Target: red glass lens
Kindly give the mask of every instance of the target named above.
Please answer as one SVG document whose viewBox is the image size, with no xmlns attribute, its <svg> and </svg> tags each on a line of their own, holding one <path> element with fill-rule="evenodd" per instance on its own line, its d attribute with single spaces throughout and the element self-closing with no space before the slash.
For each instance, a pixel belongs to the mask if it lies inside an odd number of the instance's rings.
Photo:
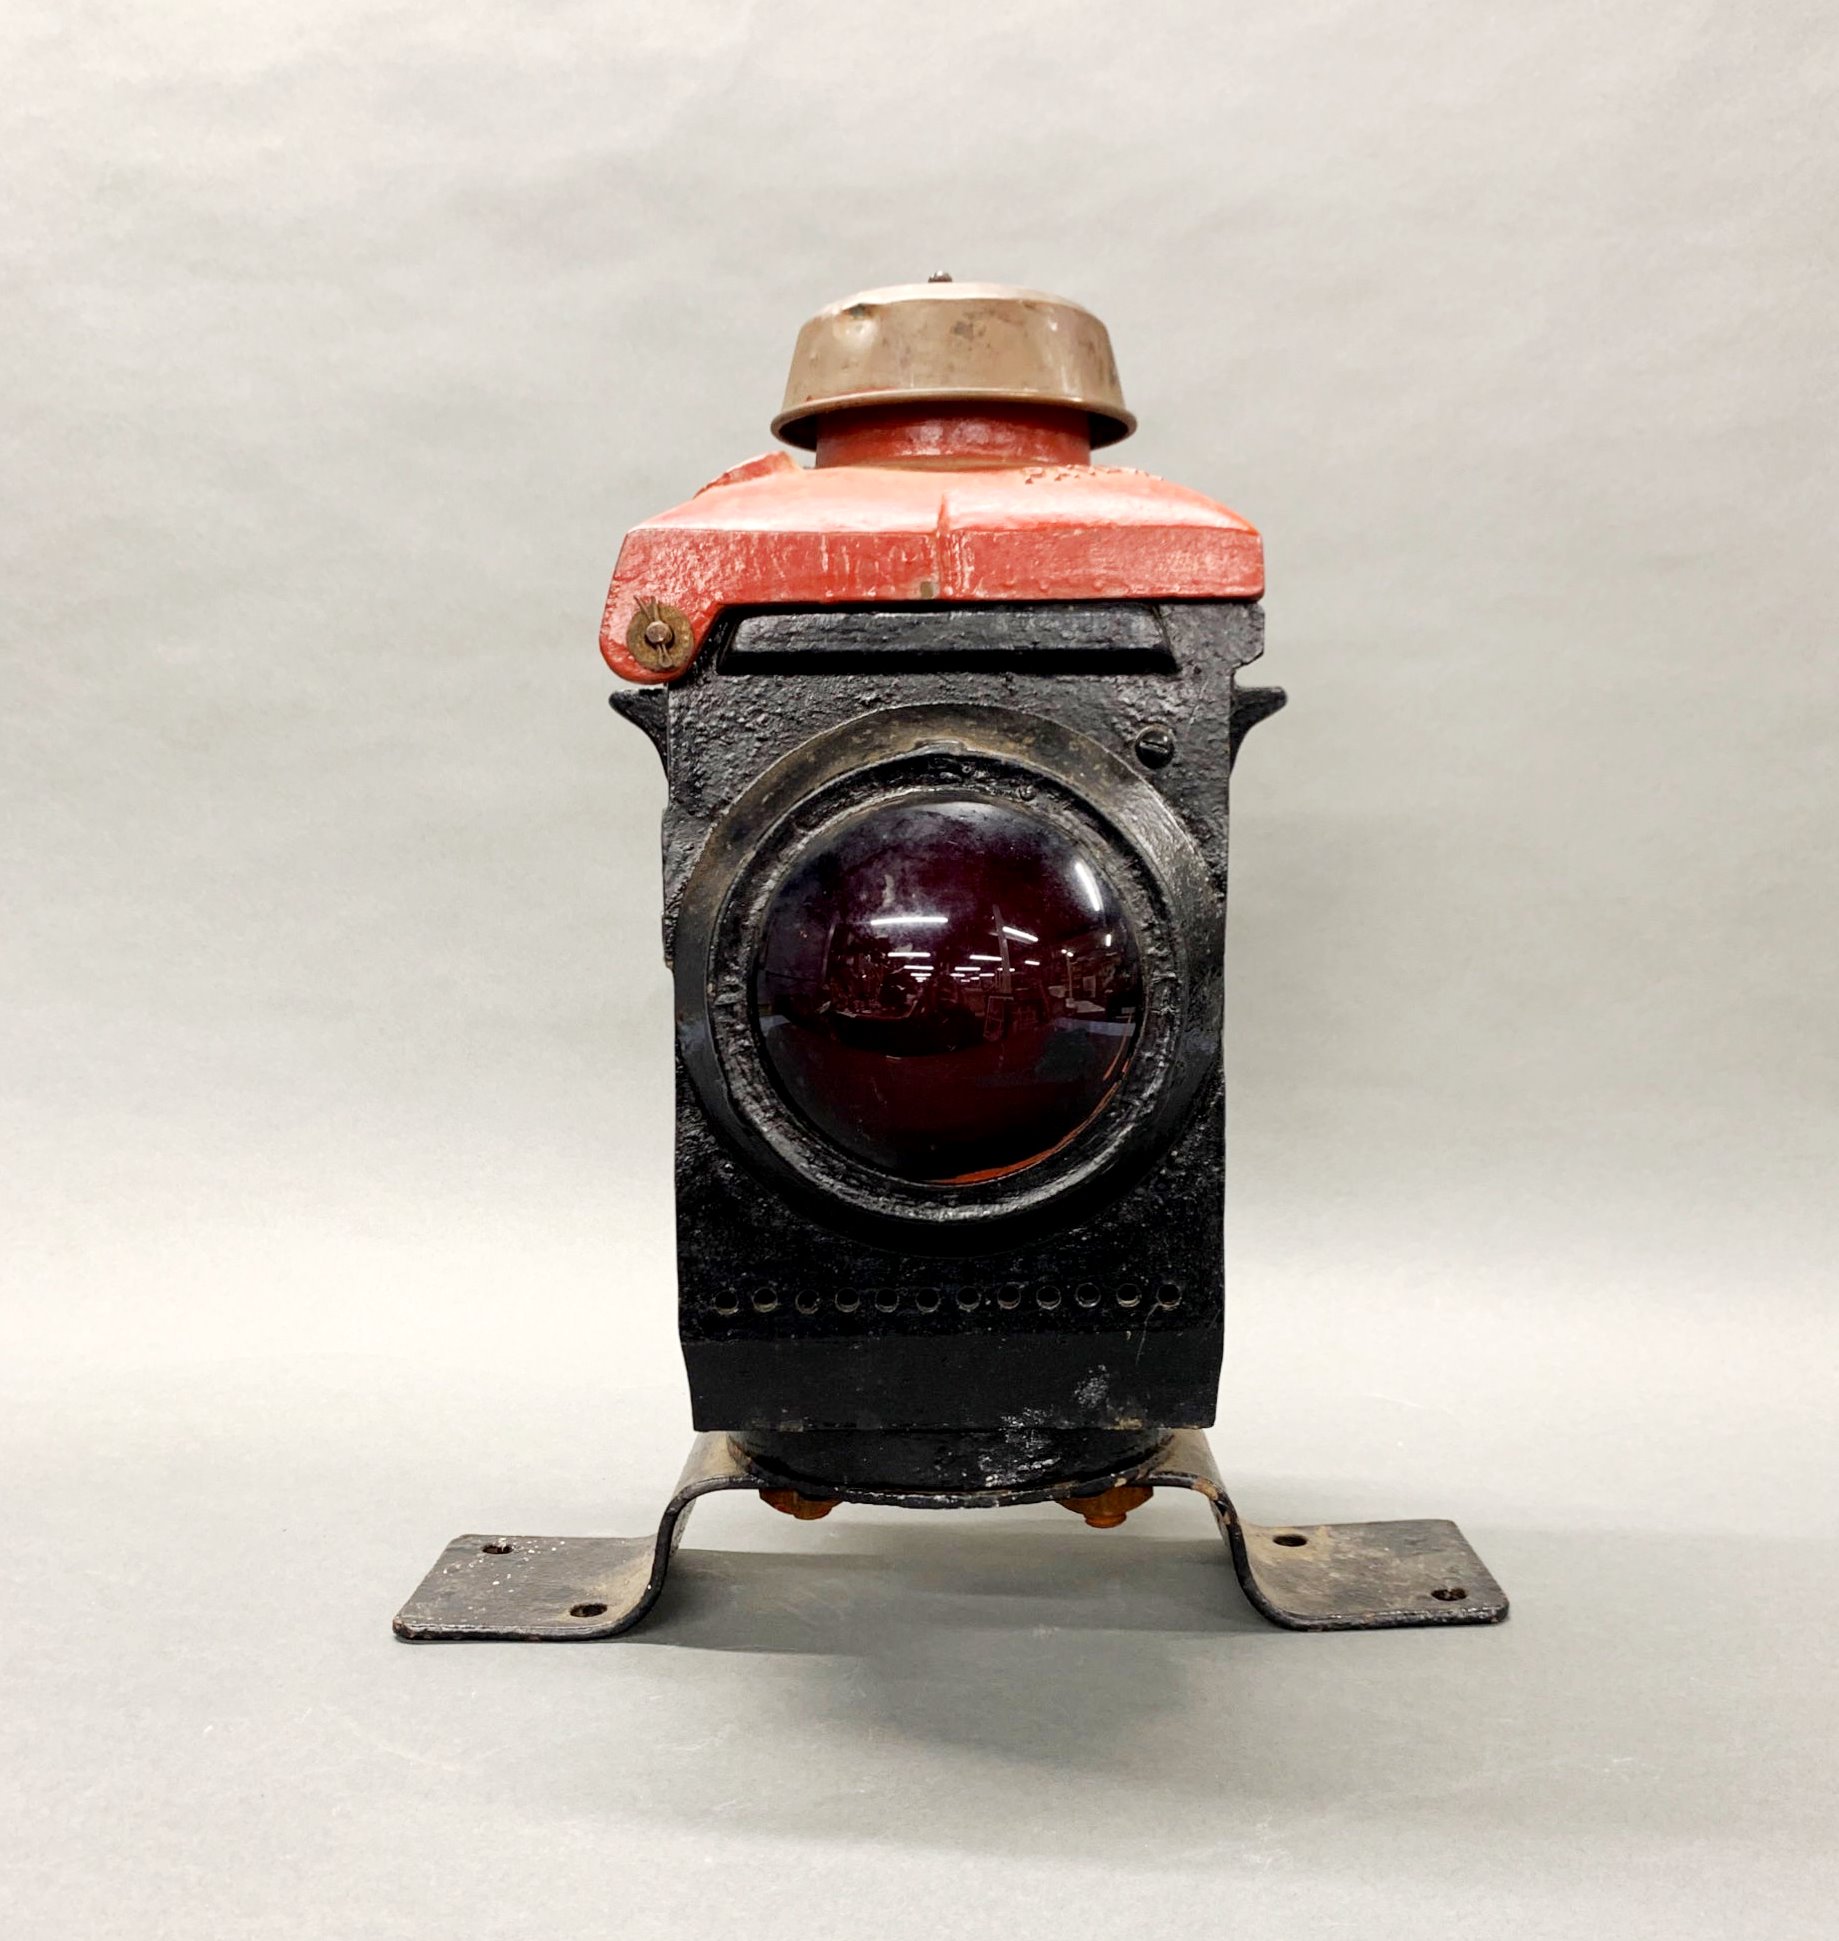
<svg viewBox="0 0 1839 1941">
<path fill-rule="evenodd" d="M 1034 813 L 977 799 L 892 803 L 854 818 L 803 856 L 772 902 L 753 969 L 753 1014 L 766 1061 L 783 1094 L 810 1123 L 858 1159 L 905 1180 L 960 1183 L 1019 1171 L 1058 1150 L 1102 1109 L 1124 1074 L 1141 1025 L 1142 985 L 1136 940 L 1098 857 Z"/>
</svg>

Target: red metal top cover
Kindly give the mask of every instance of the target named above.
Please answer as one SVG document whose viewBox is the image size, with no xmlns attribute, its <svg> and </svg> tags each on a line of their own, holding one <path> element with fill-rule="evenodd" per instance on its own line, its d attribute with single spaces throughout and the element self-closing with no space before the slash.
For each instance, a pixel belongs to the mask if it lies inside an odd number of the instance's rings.
<svg viewBox="0 0 1839 1941">
<path fill-rule="evenodd" d="M 1133 469 L 1072 463 L 947 470 L 855 463 L 805 467 L 776 451 L 726 471 L 686 502 L 631 529 L 621 549 L 604 612 L 600 647 L 613 672 L 638 684 L 670 681 L 686 670 L 724 608 L 875 603 L 1092 600 L 1257 599 L 1264 589 L 1262 541 L 1250 523 L 1204 495 Z M 664 667 L 646 666 L 629 644 L 660 619 L 676 634 Z"/>
</svg>

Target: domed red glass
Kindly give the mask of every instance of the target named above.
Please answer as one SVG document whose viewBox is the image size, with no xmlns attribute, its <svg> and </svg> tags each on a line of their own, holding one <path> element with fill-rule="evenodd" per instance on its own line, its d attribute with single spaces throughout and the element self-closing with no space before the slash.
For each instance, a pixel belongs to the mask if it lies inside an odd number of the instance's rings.
<svg viewBox="0 0 1839 1941">
<path fill-rule="evenodd" d="M 1057 1151 L 1101 1111 L 1124 1075 L 1141 1027 L 1142 983 L 1136 940 L 1099 855 L 1035 813 L 994 801 L 921 799 L 868 809 L 802 855 L 767 912 L 752 972 L 753 1014 L 765 1061 L 784 1096 L 810 1124 L 859 1160 L 904 1180 L 958 1184 L 1020 1171 Z"/>
</svg>

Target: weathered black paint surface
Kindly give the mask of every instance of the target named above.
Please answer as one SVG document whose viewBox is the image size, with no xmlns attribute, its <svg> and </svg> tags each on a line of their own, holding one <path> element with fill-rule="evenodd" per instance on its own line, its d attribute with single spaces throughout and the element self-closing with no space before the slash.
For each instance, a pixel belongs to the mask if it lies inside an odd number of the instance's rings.
<svg viewBox="0 0 1839 1941">
<path fill-rule="evenodd" d="M 1176 900 L 1190 1025 L 1169 1066 L 1184 1073 L 1177 1124 L 1141 1112 L 1155 1146 L 1025 1216 L 961 1223 L 948 1234 L 914 1227 L 910 1207 L 830 1197 L 821 1178 L 797 1183 L 737 1133 L 729 1099 L 709 1110 L 708 1020 L 700 1014 L 699 977 L 680 964 L 676 1163 L 681 1331 L 697 1427 L 733 1430 L 1005 1430 L 1036 1448 L 1059 1433 L 1200 1425 L 1213 1421 L 1221 1345 L 1224 1092 L 1217 1028 L 1227 869 L 1228 779 L 1238 737 L 1281 699 L 1271 690 L 1234 690 L 1236 671 L 1260 652 L 1261 614 L 1248 604 L 1117 604 L 786 612 L 738 617 L 680 682 L 613 697 L 660 749 L 670 785 L 663 834 L 665 942 L 670 957 L 693 876 L 717 826 L 761 776 L 821 736 L 860 721 L 864 743 L 887 740 L 889 711 L 953 706 L 1042 723 L 1043 742 L 1089 749 L 1092 773 L 1123 771 L 1157 791 L 1199 861 Z M 1147 729 L 1163 729 L 1175 753 L 1152 770 L 1135 752 Z M 686 934 L 719 935 L 715 911 L 696 909 Z M 710 897 L 705 866 L 691 897 Z"/>
</svg>

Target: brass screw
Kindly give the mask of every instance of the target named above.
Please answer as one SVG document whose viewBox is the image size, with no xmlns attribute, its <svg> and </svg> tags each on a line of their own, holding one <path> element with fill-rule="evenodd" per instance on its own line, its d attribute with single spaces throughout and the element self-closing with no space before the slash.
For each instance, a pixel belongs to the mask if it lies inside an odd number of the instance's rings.
<svg viewBox="0 0 1839 1941">
<path fill-rule="evenodd" d="M 655 672 L 674 672 L 687 663 L 694 651 L 694 640 L 688 620 L 681 611 L 651 596 L 641 596 L 636 602 L 627 633 L 627 648 L 643 666 Z"/>
</svg>

